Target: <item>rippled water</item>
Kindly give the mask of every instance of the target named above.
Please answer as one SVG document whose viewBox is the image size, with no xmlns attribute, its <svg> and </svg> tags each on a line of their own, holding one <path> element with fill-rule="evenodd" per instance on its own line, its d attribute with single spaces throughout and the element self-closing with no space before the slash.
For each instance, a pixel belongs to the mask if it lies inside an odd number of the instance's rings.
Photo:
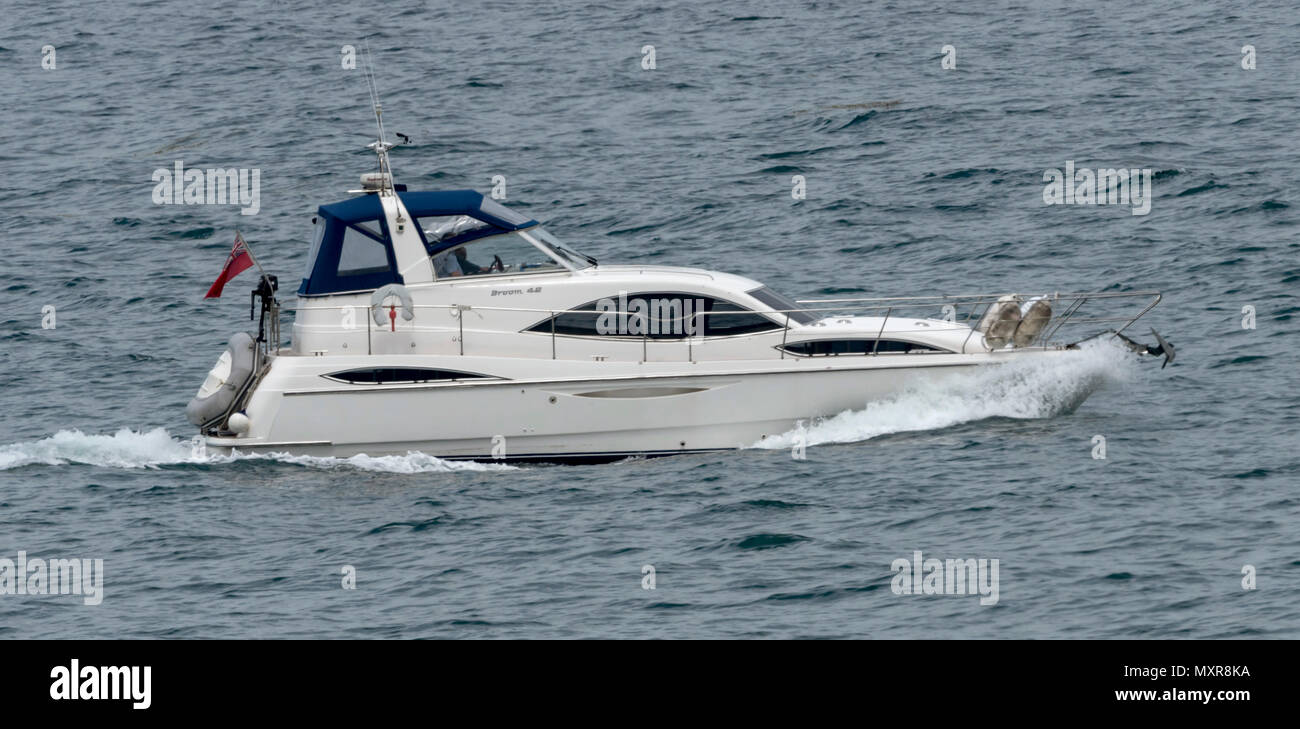
<svg viewBox="0 0 1300 729">
<path fill-rule="evenodd" d="M 0 637 L 712 637 L 1299 637 L 1297 286 L 1300 280 L 1296 187 L 1299 59 L 1290 51 L 1300 17 L 1292 3 L 1254 3 L 1248 8 L 988 3 L 936 14 L 901 4 L 751 2 L 728 9 L 675 1 L 640 9 L 582 3 L 449 5 L 403 2 L 329 8 L 294 2 L 54 4 L 0 16 L 5 111 L 0 129 L 0 225 L 6 248 L 0 314 L 0 557 L 103 558 L 105 601 L 92 608 L 74 596 L 0 596 Z M 370 165 L 368 100 L 360 72 L 341 69 L 340 46 L 367 41 L 378 60 L 387 126 L 414 138 L 393 160 L 397 178 L 414 188 L 489 188 L 492 175 L 506 175 L 509 203 L 600 260 L 696 265 L 744 273 L 794 297 L 1030 290 L 1162 289 L 1166 300 L 1146 319 L 1180 348 L 1171 368 L 1100 353 L 1051 370 L 984 374 L 973 382 L 916 391 L 810 426 L 807 461 L 775 448 L 582 467 L 451 464 L 418 454 L 385 458 L 197 457 L 182 410 L 232 331 L 247 326 L 243 278 L 219 301 L 201 301 L 238 227 L 281 280 L 295 280 L 307 251 L 307 219 L 318 204 L 339 200 Z M 261 169 L 261 212 L 241 217 L 235 207 L 152 205 L 152 170 L 175 163 Z M 1132 216 L 1126 206 L 1044 206 L 1043 173 L 1073 160 L 1078 166 L 1152 168 L 1156 186 L 1150 215 Z M 894 595 L 890 563 L 917 550 L 927 557 L 1000 559 L 1000 601 L 982 607 L 974 597 Z M 807 200 L 790 198 L 792 175 L 807 177 Z M 340 589 L 342 566 L 356 567 L 357 590 Z M 40 328 L 43 306 L 57 307 L 57 329 Z M 941 69 L 943 44 L 956 47 L 957 69 Z M 1257 570 L 1258 590 L 1242 590 L 1243 565 Z M 1240 67 L 1244 44 L 1257 48 L 1257 69 Z M 642 590 L 642 565 L 656 567 L 656 590 Z M 640 68 L 645 44 L 655 45 L 657 69 Z M 45 44 L 56 46 L 56 69 L 41 69 Z M 1256 307 L 1258 329 L 1242 329 L 1245 305 Z M 1096 434 L 1107 438 L 1107 459 L 1091 458 Z M 1071 392 L 1103 386 L 1078 408 Z"/>
</svg>

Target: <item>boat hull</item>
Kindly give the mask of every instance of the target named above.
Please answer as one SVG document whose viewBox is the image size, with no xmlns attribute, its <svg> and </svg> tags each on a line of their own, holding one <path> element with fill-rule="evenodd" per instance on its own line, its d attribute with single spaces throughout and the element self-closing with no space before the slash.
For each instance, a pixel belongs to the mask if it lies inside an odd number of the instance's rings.
<svg viewBox="0 0 1300 729">
<path fill-rule="evenodd" d="M 400 454 L 417 451 L 441 458 L 508 461 L 605 461 L 634 456 L 654 456 L 745 448 L 790 431 L 818 417 L 827 417 L 894 396 L 910 387 L 933 383 L 1007 359 L 993 355 L 933 355 L 888 361 L 889 357 L 855 358 L 853 362 L 785 360 L 755 371 L 738 362 L 711 372 L 698 365 L 654 368 L 651 363 L 607 367 L 602 377 L 551 378 L 540 372 L 500 379 L 402 386 L 362 387 L 340 384 L 305 387 L 301 383 L 322 379 L 290 369 L 321 366 L 320 358 L 278 358 L 270 374 L 257 388 L 246 410 L 254 427 L 244 436 L 206 438 L 209 449 L 333 456 Z M 460 369 L 487 368 L 482 362 L 455 359 Z M 1056 350 L 1019 353 L 1016 357 L 1055 356 Z"/>
</svg>

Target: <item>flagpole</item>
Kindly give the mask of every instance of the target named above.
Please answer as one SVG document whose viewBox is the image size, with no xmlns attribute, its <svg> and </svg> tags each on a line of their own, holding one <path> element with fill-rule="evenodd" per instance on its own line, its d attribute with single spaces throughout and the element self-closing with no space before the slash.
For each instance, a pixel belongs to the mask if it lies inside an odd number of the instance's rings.
<svg viewBox="0 0 1300 729">
<path fill-rule="evenodd" d="M 265 292 L 263 300 L 263 323 L 268 309 L 271 313 L 271 324 L 272 330 L 270 334 L 272 341 L 268 354 L 273 350 L 278 351 L 280 334 L 279 325 L 279 313 L 278 302 L 274 296 L 274 287 L 270 278 L 253 253 L 251 247 L 242 236 L 241 232 L 237 228 L 236 232 L 237 240 L 242 243 L 250 258 L 257 267 L 265 284 Z M 259 323 L 259 329 L 258 342 L 264 342 L 263 336 L 262 323 Z"/>
<path fill-rule="evenodd" d="M 243 237 L 239 230 L 237 228 L 236 235 L 238 241 L 242 242 L 245 249 L 248 253 L 250 258 L 257 267 L 262 277 L 267 283 L 269 288 L 270 283 L 268 275 L 252 251 L 251 247 Z"/>
</svg>

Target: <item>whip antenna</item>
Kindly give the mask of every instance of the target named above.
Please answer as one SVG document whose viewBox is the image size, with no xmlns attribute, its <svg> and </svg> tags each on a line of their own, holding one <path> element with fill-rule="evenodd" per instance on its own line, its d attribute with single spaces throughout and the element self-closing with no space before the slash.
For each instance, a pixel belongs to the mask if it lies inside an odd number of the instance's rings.
<svg viewBox="0 0 1300 729">
<path fill-rule="evenodd" d="M 379 192 L 380 196 L 395 194 L 391 165 L 389 160 L 388 151 L 397 145 L 387 142 L 382 119 L 382 106 L 379 95 L 373 61 L 367 39 L 365 47 L 365 75 L 376 121 L 377 135 L 377 141 L 367 146 L 376 152 L 379 165 Z M 403 222 L 399 212 L 398 223 Z"/>
</svg>

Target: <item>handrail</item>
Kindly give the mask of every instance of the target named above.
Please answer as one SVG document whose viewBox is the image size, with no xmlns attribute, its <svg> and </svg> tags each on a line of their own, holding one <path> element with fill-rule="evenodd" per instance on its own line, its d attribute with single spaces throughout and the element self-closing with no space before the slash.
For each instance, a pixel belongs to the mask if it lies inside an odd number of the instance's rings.
<svg viewBox="0 0 1300 729">
<path fill-rule="evenodd" d="M 878 349 L 880 340 L 883 336 L 889 316 L 892 312 L 892 306 L 886 312 L 885 316 L 881 322 L 881 326 L 872 348 L 872 355 L 874 356 L 878 354 Z"/>
<path fill-rule="evenodd" d="M 789 312 L 786 312 L 783 330 L 782 343 L 780 349 L 781 355 L 781 359 L 785 359 L 786 347 L 787 343 L 791 317 Z"/>
<path fill-rule="evenodd" d="M 989 299 L 993 300 L 1005 294 L 962 294 L 958 295 L 935 295 L 929 296 L 895 297 L 855 298 L 837 299 L 799 299 L 794 303 L 839 303 L 872 302 L 925 301 L 932 301 L 962 299 Z M 1138 290 L 1127 292 L 1088 292 L 1066 293 L 1052 292 L 1050 296 L 1065 299 L 1086 297 L 1093 298 L 1118 298 L 1142 296 L 1155 296 L 1161 293 L 1155 290 Z M 1050 294 L 1020 294 L 1025 297 L 1048 296 Z"/>
<path fill-rule="evenodd" d="M 1162 295 L 1158 292 L 1154 294 L 1154 299 L 1142 311 L 1123 326 L 1116 330 L 1114 334 L 1118 335 L 1121 333 L 1158 304 L 1162 299 Z"/>
<path fill-rule="evenodd" d="M 1046 337 L 1050 339 L 1066 322 L 1071 320 L 1075 312 L 1080 309 L 1087 299 L 1086 297 L 1081 297 L 1070 302 L 1062 316 L 1058 320 L 1055 327 L 1051 328 L 1050 332 L 1047 331 L 1047 327 L 1044 327 L 1044 333 Z"/>
<path fill-rule="evenodd" d="M 465 351 L 464 313 L 468 311 L 547 315 L 549 317 L 552 359 L 558 359 L 556 319 L 563 314 L 602 315 L 613 314 L 636 322 L 642 329 L 635 334 L 609 335 L 611 339 L 624 340 L 639 336 L 642 342 L 642 361 L 648 361 L 648 341 L 654 322 L 667 324 L 688 323 L 697 318 L 696 327 L 702 327 L 709 317 L 766 315 L 782 328 L 782 359 L 789 335 L 796 325 L 791 322 L 792 314 L 823 314 L 818 321 L 839 317 L 877 317 L 881 319 L 871 354 L 876 354 L 887 329 L 892 334 L 931 332 L 933 328 L 888 328 L 889 320 L 903 318 L 896 310 L 900 308 L 931 307 L 937 304 L 956 304 L 968 308 L 963 320 L 969 330 L 960 351 L 964 352 L 977 327 L 969 322 L 977 322 L 1002 295 L 986 294 L 963 294 L 948 296 L 883 297 L 870 298 L 797 300 L 802 304 L 858 304 L 847 308 L 860 313 L 846 314 L 844 306 L 802 306 L 790 309 L 773 309 L 759 308 L 736 311 L 699 311 L 674 317 L 651 317 L 641 312 L 466 305 L 462 304 L 414 304 L 413 308 L 419 310 L 447 310 L 456 320 L 458 350 L 462 356 Z M 1021 294 L 1022 301 L 1041 296 L 1051 301 L 1054 309 L 1065 303 L 1065 308 L 1054 312 L 1047 324 L 1027 347 L 1047 345 L 1065 326 L 1111 323 L 1120 324 L 1114 332 L 1123 332 L 1163 300 L 1159 291 L 1141 290 L 1125 292 L 1054 293 L 1037 295 Z M 1077 316 L 1084 305 L 1095 300 L 1114 300 L 1140 297 L 1152 297 L 1136 315 L 1108 316 Z M 330 311 L 365 308 L 354 304 L 313 305 L 281 307 L 295 312 Z M 694 334 L 667 337 L 672 341 L 687 339 L 689 358 L 693 361 Z M 956 309 L 945 314 L 942 320 L 956 324 Z M 367 315 L 367 348 L 370 352 L 371 333 L 370 319 Z"/>
<path fill-rule="evenodd" d="M 975 304 L 995 302 L 1000 295 L 921 297 L 901 297 L 853 300 L 799 300 L 795 303 L 825 303 L 863 301 L 891 301 L 896 303 L 853 308 L 866 310 L 887 310 L 898 306 L 898 302 L 909 301 L 926 302 L 949 301 L 957 299 L 970 299 L 964 303 Z M 479 311 L 561 314 L 606 314 L 643 316 L 636 312 L 603 311 L 591 309 L 571 309 L 473 306 L 472 310 Z M 690 316 L 809 313 L 843 311 L 842 307 L 798 307 L 789 309 L 777 309 L 755 308 L 738 311 L 694 312 Z M 1160 291 L 1136 291 L 1119 293 L 1041 294 L 1062 300 L 1076 299 L 1127 298 L 1142 296 L 1157 297 L 1155 303 L 1159 303 Z M 350 308 L 365 308 L 352 304 L 342 304 L 334 306 L 282 306 L 280 310 L 297 311 L 341 311 Z M 413 304 L 414 309 L 442 309 L 455 310 L 460 308 L 471 309 L 467 304 Z M 1036 297 L 1040 294 L 1021 294 L 1024 299 Z M 682 316 L 668 321 L 685 321 L 690 317 Z M 1144 311 L 1149 311 L 1155 304 L 1151 304 Z"/>
<path fill-rule="evenodd" d="M 600 312 L 589 309 L 574 310 L 560 309 L 542 309 L 474 306 L 450 304 L 448 305 L 414 305 L 414 309 L 446 309 L 450 311 L 466 310 L 494 312 L 536 313 L 552 316 L 562 314 L 609 314 L 621 316 L 636 317 L 640 323 L 650 320 L 647 315 L 636 312 Z M 747 316 L 757 314 L 780 315 L 782 320 L 793 313 L 842 312 L 842 309 L 823 308 L 819 309 L 799 308 L 797 309 L 752 309 L 741 311 L 696 312 L 691 317 L 734 316 Z M 1147 305 L 1138 316 L 1087 317 L 1072 317 L 1070 321 L 1078 323 L 1132 322 L 1155 306 L 1158 300 Z M 332 307 L 321 307 L 299 308 L 294 311 L 343 311 L 350 307 L 344 305 Z M 886 307 L 863 307 L 873 309 L 885 309 L 887 316 L 879 318 L 901 318 L 894 314 L 889 313 L 898 306 Z M 662 322 L 685 321 L 688 317 L 665 318 L 660 316 L 657 320 Z M 823 319 L 846 318 L 853 315 L 840 313 L 823 317 Z M 926 329 L 896 330 L 891 331 L 927 331 Z M 1063 317 L 1063 315 L 1053 315 L 1053 321 Z"/>
</svg>

